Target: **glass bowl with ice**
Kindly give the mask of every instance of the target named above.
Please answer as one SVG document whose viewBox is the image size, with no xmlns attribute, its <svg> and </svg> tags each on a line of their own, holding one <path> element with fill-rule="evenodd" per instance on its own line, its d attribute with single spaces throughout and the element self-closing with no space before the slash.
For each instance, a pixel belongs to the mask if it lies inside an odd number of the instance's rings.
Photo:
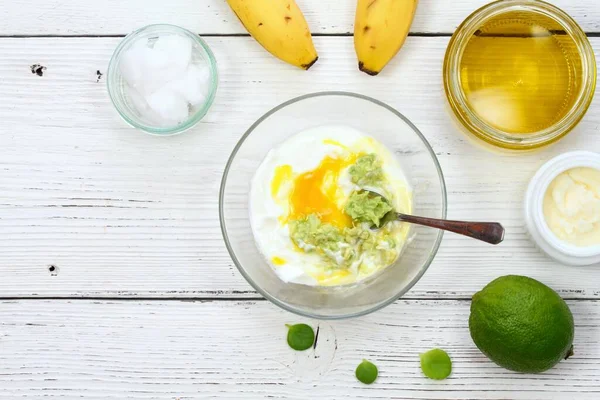
<svg viewBox="0 0 600 400">
<path fill-rule="evenodd" d="M 168 135 L 182 132 L 192 127 L 206 115 L 214 99 L 218 83 L 218 75 L 215 57 L 206 43 L 197 35 L 185 29 L 172 25 L 161 24 L 147 26 L 128 35 L 116 48 L 109 65 L 107 77 L 108 92 L 112 102 L 123 119 L 132 126 L 151 134 Z"/>
</svg>

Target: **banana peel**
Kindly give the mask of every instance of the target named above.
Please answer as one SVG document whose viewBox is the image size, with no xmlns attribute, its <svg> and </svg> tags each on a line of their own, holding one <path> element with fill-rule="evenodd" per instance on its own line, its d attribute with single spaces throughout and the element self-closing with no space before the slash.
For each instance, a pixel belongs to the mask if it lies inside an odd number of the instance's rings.
<svg viewBox="0 0 600 400">
<path fill-rule="evenodd" d="M 403 45 L 409 32 L 418 4 L 418 0 L 358 0 L 355 18 L 354 35 L 354 44 L 360 70 L 370 75 L 377 75 L 398 52 Z"/>
<path fill-rule="evenodd" d="M 294 0 L 227 0 L 228 4 L 253 38 L 274 56 L 294 66 L 307 70 L 318 60 L 318 55 L 314 46 L 309 28 L 304 16 Z"/>
</svg>

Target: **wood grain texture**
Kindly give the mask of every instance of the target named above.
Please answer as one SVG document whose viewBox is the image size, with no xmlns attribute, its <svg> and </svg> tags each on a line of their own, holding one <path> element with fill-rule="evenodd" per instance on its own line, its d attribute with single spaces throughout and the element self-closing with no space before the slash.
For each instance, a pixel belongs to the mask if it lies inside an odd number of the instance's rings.
<svg viewBox="0 0 600 400">
<path fill-rule="evenodd" d="M 217 37 L 246 33 L 223 0 L 121 1 L 35 0 L 0 2 L 0 249 L 0 297 L 99 297 L 140 298 L 127 301 L 87 300 L 0 300 L 0 399 L 7 399 L 257 399 L 264 398 L 383 399 L 594 400 L 600 398 L 600 270 L 596 268 L 566 268 L 547 259 L 529 242 L 520 211 L 527 180 L 547 158 L 574 148 L 600 151 L 600 110 L 596 101 L 578 129 L 558 145 L 534 154 L 516 157 L 488 153 L 472 145 L 457 129 L 446 108 L 441 83 L 441 64 L 448 37 L 410 37 L 404 49 L 379 77 L 371 78 L 357 71 L 351 37 L 316 37 L 315 43 L 322 59 L 306 74 L 272 58 L 250 37 Z M 267 110 L 295 96 L 322 90 L 346 90 L 373 96 L 400 110 L 426 134 L 440 160 L 446 177 L 450 219 L 499 220 L 507 229 L 506 242 L 495 248 L 447 233 L 437 258 L 426 275 L 406 298 L 368 317 L 340 322 L 307 321 L 279 309 L 258 297 L 232 264 L 221 239 L 217 206 L 219 183 L 227 157 L 244 131 Z M 121 36 L 149 23 L 174 23 L 205 35 L 219 61 L 221 84 L 214 107 L 202 123 L 184 135 L 170 138 L 150 137 L 127 127 L 118 117 L 106 95 L 104 72 L 119 38 L 31 38 L 26 36 Z M 468 334 L 469 297 L 493 278 L 510 273 L 526 274 L 549 284 L 569 300 L 576 322 L 575 357 L 538 376 L 515 374 L 495 366 L 476 349 Z M 412 31 L 414 35 L 450 34 L 468 14 L 489 0 L 421 0 Z M 355 0 L 298 0 L 315 35 L 349 34 L 353 28 Z M 452 377 L 444 382 L 433 382 L 421 376 L 418 354 L 434 347 L 446 348 L 455 363 Z M 600 33 L 600 10 L 595 0 L 555 0 L 589 32 Z M 319 329 L 316 347 L 303 353 L 292 352 L 285 343 L 285 323 L 307 322 Z M 353 369 L 365 357 L 380 366 L 380 379 L 370 387 L 356 382 Z M 42 77 L 30 73 L 30 64 L 46 66 Z M 600 54 L 600 38 L 591 38 L 596 54 Z M 180 301 L 200 297 L 204 301 Z"/>
<path fill-rule="evenodd" d="M 498 220 L 507 229 L 505 241 L 497 248 L 447 233 L 437 257 L 427 274 L 407 296 L 466 298 L 499 275 L 512 273 L 529 275 L 551 285 L 567 298 L 599 298 L 599 268 L 567 268 L 547 259 L 529 242 L 521 212 L 523 196 L 528 180 L 543 162 L 564 151 L 580 149 L 600 151 L 600 109 L 596 100 L 578 128 L 561 143 L 537 153 L 517 156 L 492 154 L 477 147 L 461 134 L 447 111 L 441 83 L 441 61 L 449 38 L 410 38 L 401 53 L 380 76 L 373 78 L 359 72 L 351 61 L 352 37 L 322 37 L 315 40 L 328 54 L 309 72 L 293 69 L 264 53 L 250 37 L 208 38 L 220 64 L 221 82 L 215 104 L 206 119 L 188 133 L 170 138 L 153 137 L 131 129 L 119 119 L 108 98 L 103 77 L 98 83 L 96 70 L 104 71 L 118 38 L 0 39 L 0 149 L 0 265 L 4 274 L 0 282 L 0 296 L 185 297 L 256 296 L 233 265 L 223 243 L 218 221 L 218 189 L 225 162 L 241 134 L 266 111 L 286 100 L 310 92 L 341 89 L 373 96 L 400 110 L 425 134 L 440 160 L 448 188 L 449 218 L 460 220 Z M 47 67 L 43 77 L 31 73 L 28 67 L 37 61 Z M 591 38 L 597 54 L 600 50 L 600 38 Z M 48 272 L 49 265 L 56 265 L 56 271 Z"/>
<path fill-rule="evenodd" d="M 352 320 L 333 322 L 306 321 L 279 310 L 265 301 L 167 302 L 107 302 L 77 301 L 5 301 L 0 303 L 0 399 L 12 400 L 29 398 L 94 399 L 259 399 L 263 398 L 294 399 L 318 397 L 325 399 L 490 399 L 536 400 L 563 399 L 592 400 L 600 397 L 600 343 L 598 339 L 600 303 L 596 301 L 569 301 L 576 322 L 575 355 L 548 372 L 538 375 L 517 374 L 498 367 L 481 354 L 470 339 L 468 328 L 469 301 L 400 301 L 370 316 Z M 449 379 L 437 382 L 423 378 L 419 364 L 419 354 L 435 347 L 446 349 L 453 361 L 453 373 Z M 294 352 L 287 345 L 285 323 L 310 323 L 319 332 L 316 347 L 303 352 Z M 379 367 L 380 377 L 371 387 L 355 381 L 354 370 L 362 359 L 369 359 Z"/>
<path fill-rule="evenodd" d="M 246 32 L 224 0 L 172 0 L 167 2 L 140 0 L 106 0 L 98 2 L 75 0 L 30 0 L 26 4 L 16 1 L 4 1 L 0 3 L 0 17 L 3 22 L 0 28 L 0 35 L 122 35 L 147 24 L 158 23 L 169 23 L 179 25 L 202 34 L 237 34 Z M 452 33 L 456 28 L 470 13 L 489 2 L 488 0 L 421 0 L 411 31 L 418 33 Z M 314 34 L 337 34 L 353 32 L 354 17 L 356 0 L 297 0 Z M 562 8 L 576 19 L 586 32 L 600 32 L 600 8 L 595 0 L 555 0 L 551 2 Z"/>
</svg>

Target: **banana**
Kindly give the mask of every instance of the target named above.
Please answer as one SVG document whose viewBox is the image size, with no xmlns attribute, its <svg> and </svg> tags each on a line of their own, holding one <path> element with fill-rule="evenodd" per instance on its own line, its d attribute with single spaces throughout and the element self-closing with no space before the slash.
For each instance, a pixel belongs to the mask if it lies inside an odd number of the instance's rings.
<svg viewBox="0 0 600 400">
<path fill-rule="evenodd" d="M 358 58 L 360 70 L 370 75 L 377 75 L 397 53 L 404 43 L 410 29 L 419 0 L 358 0 L 355 19 L 354 38 L 355 50 Z"/>
<path fill-rule="evenodd" d="M 317 61 L 318 56 L 313 44 L 311 34 L 307 23 L 301 11 L 294 0 L 226 0 L 231 8 L 251 35 L 255 39 L 268 51 L 276 57 L 290 64 L 307 70 Z"/>
</svg>

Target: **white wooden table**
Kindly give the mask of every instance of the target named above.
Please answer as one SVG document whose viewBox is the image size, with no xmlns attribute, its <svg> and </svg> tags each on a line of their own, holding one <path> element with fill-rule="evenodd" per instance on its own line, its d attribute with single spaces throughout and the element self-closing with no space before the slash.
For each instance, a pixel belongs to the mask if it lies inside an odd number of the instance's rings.
<svg viewBox="0 0 600 400">
<path fill-rule="evenodd" d="M 600 109 L 598 97 L 577 130 L 560 143 L 538 153 L 514 157 L 491 154 L 473 146 L 455 127 L 445 105 L 441 79 L 442 59 L 452 31 L 471 12 L 486 0 L 421 0 L 410 38 L 401 52 L 378 78 L 358 72 L 351 38 L 355 0 L 298 0 L 314 33 L 320 60 L 308 73 L 276 61 L 248 36 L 223 0 L 43 0 L 0 2 L 0 379 L 0 399 L 203 399 L 308 398 L 331 399 L 600 399 L 600 268 L 567 268 L 542 256 L 528 239 L 521 214 L 522 198 L 528 179 L 545 160 L 570 149 L 600 150 Z M 402 300 L 370 316 L 339 322 L 308 321 L 320 331 L 316 349 L 297 354 L 286 347 L 284 324 L 303 321 L 263 300 L 240 276 L 225 249 L 218 224 L 217 192 L 224 165 L 237 140 L 256 119 L 275 105 L 299 95 L 324 90 L 348 90 L 372 96 L 397 108 L 419 127 L 432 144 L 446 175 L 450 218 L 500 220 L 508 230 L 505 243 L 495 248 L 448 234 L 428 273 Z M 128 127 L 118 117 L 108 99 L 104 76 L 111 53 L 123 36 L 139 26 L 160 22 L 177 24 L 202 34 L 218 58 L 221 80 L 215 104 L 208 116 L 190 132 L 170 138 L 151 137 Z M 471 295 L 497 276 L 522 273 L 547 283 L 567 299 L 576 320 L 575 356 L 542 375 L 522 375 L 503 370 L 486 359 L 470 340 L 467 324 Z M 600 6 L 596 0 L 554 0 L 588 31 L 594 49 L 600 53 Z M 452 378 L 439 383 L 421 377 L 418 353 L 434 347 L 446 348 L 455 362 Z M 354 379 L 354 367 L 365 357 L 380 367 L 380 376 L 375 385 L 365 386 Z M 41 77 L 29 71 L 35 62 L 47 67 Z"/>
</svg>

